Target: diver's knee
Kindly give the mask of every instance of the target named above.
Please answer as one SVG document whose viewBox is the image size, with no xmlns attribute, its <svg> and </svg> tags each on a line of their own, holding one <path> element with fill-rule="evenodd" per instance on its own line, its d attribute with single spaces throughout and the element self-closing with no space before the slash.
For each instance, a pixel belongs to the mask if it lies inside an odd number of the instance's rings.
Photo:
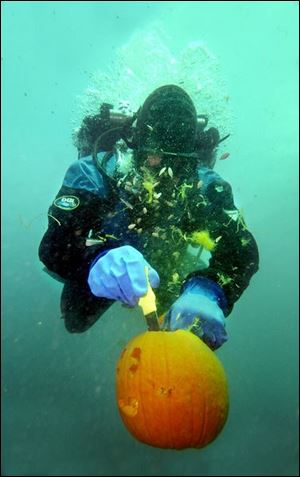
<svg viewBox="0 0 300 477">
<path fill-rule="evenodd" d="M 69 320 L 64 320 L 65 322 L 65 327 L 68 332 L 73 334 L 74 333 L 82 333 L 88 330 L 91 327 L 84 324 L 76 323 L 68 321 Z"/>
<path fill-rule="evenodd" d="M 82 333 L 86 331 L 96 323 L 99 318 L 100 318 L 104 311 L 105 310 L 99 310 L 97 314 L 91 315 L 85 316 L 87 315 L 77 315 L 71 314 L 71 316 L 66 315 L 62 318 L 64 318 L 65 326 L 66 330 L 71 333 Z"/>
</svg>

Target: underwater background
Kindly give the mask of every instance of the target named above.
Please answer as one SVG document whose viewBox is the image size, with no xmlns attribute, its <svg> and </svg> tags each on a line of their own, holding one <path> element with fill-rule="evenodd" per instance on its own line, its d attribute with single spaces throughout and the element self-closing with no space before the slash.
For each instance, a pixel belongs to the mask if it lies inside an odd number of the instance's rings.
<svg viewBox="0 0 300 477">
<path fill-rule="evenodd" d="M 111 475 L 204 475 L 285 476 L 298 475 L 298 429 L 299 419 L 298 386 L 298 160 L 298 26 L 299 4 L 293 1 L 265 2 L 81 2 L 9 2 L 1 2 L 2 132 L 2 475 L 88 476 Z M 145 324 L 139 312 L 126 309 L 116 303 L 87 333 L 69 335 L 60 319 L 59 301 L 62 284 L 47 276 L 36 252 L 47 225 L 47 209 L 60 188 L 66 169 L 78 157 L 72 136 L 87 111 L 92 111 L 102 100 L 114 103 L 127 99 L 135 109 L 155 87 L 171 82 L 186 88 L 195 101 L 199 113 L 207 113 L 224 134 L 231 134 L 218 153 L 230 152 L 230 158 L 216 163 L 215 170 L 232 185 L 236 204 L 243 209 L 247 224 L 257 241 L 260 253 L 260 268 L 227 320 L 228 341 L 217 353 L 227 373 L 230 389 L 230 409 L 227 423 L 218 438 L 206 448 L 180 451 L 162 450 L 139 443 L 125 430 L 117 409 L 114 383 L 116 361 L 129 338 L 144 330 Z"/>
</svg>

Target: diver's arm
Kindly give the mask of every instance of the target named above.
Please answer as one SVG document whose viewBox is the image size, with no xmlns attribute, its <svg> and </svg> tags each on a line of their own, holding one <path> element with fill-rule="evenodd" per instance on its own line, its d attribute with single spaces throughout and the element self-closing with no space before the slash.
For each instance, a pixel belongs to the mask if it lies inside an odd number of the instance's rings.
<svg viewBox="0 0 300 477">
<path fill-rule="evenodd" d="M 221 287 L 227 299 L 227 305 L 223 310 L 226 317 L 232 310 L 233 306 L 247 287 L 252 276 L 258 269 L 258 264 L 259 260 L 258 249 L 255 239 L 248 229 L 240 212 L 235 206 L 230 185 L 226 182 L 222 180 L 210 184 L 206 192 L 207 202 L 206 211 L 206 227 L 216 244 L 214 249 L 207 269 L 191 273 L 184 282 L 193 276 L 199 276 L 211 279 Z"/>
<path fill-rule="evenodd" d="M 75 210 L 63 210 L 54 205 L 55 201 L 50 207 L 48 213 L 48 228 L 41 242 L 39 249 L 39 258 L 49 270 L 66 279 L 79 279 L 87 275 L 89 266 L 95 255 L 101 252 L 102 247 L 98 245 L 89 247 L 86 246 L 86 239 L 89 231 L 92 227 L 94 220 L 92 213 L 94 198 L 91 194 L 65 187 L 62 187 L 56 197 L 74 197 L 80 201 L 80 205 Z"/>
<path fill-rule="evenodd" d="M 48 214 L 48 228 L 41 242 L 39 249 L 39 258 L 44 263 L 48 270 L 65 279 L 76 280 L 86 280 L 93 260 L 103 251 L 120 245 L 117 240 L 109 240 L 93 245 L 88 245 L 87 237 L 89 232 L 100 219 L 106 215 L 108 206 L 105 197 L 104 185 L 97 175 L 93 178 L 94 171 L 89 170 L 88 164 L 81 160 L 70 167 L 66 175 L 63 185 L 49 209 Z"/>
</svg>

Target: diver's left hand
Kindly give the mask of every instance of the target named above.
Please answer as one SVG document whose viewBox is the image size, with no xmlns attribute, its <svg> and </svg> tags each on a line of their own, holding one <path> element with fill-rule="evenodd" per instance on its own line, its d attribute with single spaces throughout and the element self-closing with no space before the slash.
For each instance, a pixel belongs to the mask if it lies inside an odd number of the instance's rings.
<svg viewBox="0 0 300 477">
<path fill-rule="evenodd" d="M 202 292 L 201 287 L 191 293 L 187 289 L 174 303 L 167 314 L 164 323 L 166 328 L 174 331 L 178 329 L 184 329 L 189 330 L 195 334 L 207 344 L 210 348 L 214 350 L 220 347 L 228 338 L 225 328 L 225 319 L 223 311 L 219 306 L 213 295 L 207 296 L 207 294 Z"/>
</svg>

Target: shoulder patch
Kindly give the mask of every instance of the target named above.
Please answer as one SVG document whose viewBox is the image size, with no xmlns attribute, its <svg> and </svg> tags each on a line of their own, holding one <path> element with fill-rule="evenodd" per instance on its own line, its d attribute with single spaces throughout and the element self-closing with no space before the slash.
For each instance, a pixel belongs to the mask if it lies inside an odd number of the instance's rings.
<svg viewBox="0 0 300 477">
<path fill-rule="evenodd" d="M 69 195 L 63 195 L 65 196 L 61 196 L 54 200 L 53 204 L 57 207 L 66 211 L 73 210 L 79 206 L 80 202 L 79 198 L 75 196 Z"/>
</svg>

